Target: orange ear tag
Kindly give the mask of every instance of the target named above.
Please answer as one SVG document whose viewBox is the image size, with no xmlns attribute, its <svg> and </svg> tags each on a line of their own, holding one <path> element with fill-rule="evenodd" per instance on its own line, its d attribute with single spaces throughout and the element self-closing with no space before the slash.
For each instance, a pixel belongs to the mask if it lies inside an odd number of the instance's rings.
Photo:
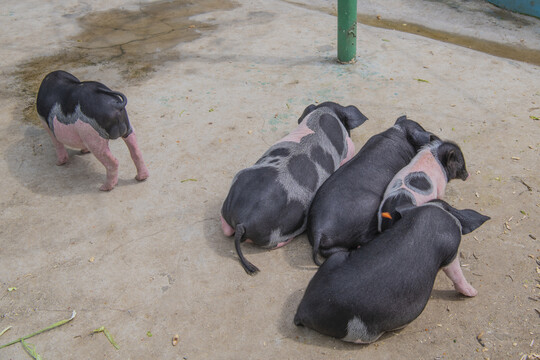
<svg viewBox="0 0 540 360">
<path fill-rule="evenodd" d="M 381 214 L 383 218 L 392 219 L 392 217 L 389 212 L 382 212 Z"/>
</svg>

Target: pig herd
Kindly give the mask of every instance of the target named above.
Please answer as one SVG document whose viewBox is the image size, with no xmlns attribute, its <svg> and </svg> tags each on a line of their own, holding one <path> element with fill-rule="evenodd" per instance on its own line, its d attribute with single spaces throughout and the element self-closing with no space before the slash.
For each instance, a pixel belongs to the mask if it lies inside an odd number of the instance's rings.
<svg viewBox="0 0 540 360">
<path fill-rule="evenodd" d="M 298 120 L 298 127 L 269 148 L 255 164 L 236 173 L 221 210 L 221 227 L 226 236 L 234 236 L 234 244 L 242 266 L 249 275 L 260 270 L 245 258 L 240 245 L 246 241 L 268 248 L 280 248 L 305 231 L 312 248 L 313 261 L 320 267 L 311 280 L 298 307 L 294 322 L 298 326 L 305 326 L 329 336 L 356 343 L 371 343 L 385 332 L 402 328 L 419 316 L 429 299 L 437 273 L 441 268 L 452 281 L 456 291 L 468 297 L 478 293 L 465 279 L 457 256 L 462 234 L 468 234 L 490 218 L 470 209 L 458 210 L 442 200 L 447 182 L 453 179 L 467 180 L 468 174 L 463 153 L 455 143 L 441 140 L 416 122 L 403 116 L 397 119 L 394 126 L 370 138 L 357 154 L 349 133 L 368 119 L 354 106 L 344 106 L 331 102 L 308 106 Z M 110 191 L 118 182 L 118 162 L 109 149 L 107 140 L 123 137 L 137 170 L 136 180 L 143 181 L 149 176 L 125 109 L 127 97 L 97 82 L 81 81 L 65 71 L 54 71 L 44 78 L 37 95 L 37 111 L 55 146 L 58 166 L 69 160 L 65 145 L 93 153 L 106 169 L 106 180 L 99 190 Z"/>
</svg>

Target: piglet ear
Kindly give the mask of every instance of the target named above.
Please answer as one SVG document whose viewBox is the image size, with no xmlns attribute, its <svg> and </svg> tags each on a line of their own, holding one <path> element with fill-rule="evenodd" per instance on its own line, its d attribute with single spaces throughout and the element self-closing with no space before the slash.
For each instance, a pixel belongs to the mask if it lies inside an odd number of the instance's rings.
<svg viewBox="0 0 540 360">
<path fill-rule="evenodd" d="M 432 134 L 422 129 L 422 130 L 414 128 L 409 132 L 409 140 L 412 145 L 417 149 L 418 149 L 428 144 L 431 140 L 431 136 Z"/>
<path fill-rule="evenodd" d="M 317 108 L 317 106 L 313 104 L 307 106 L 302 114 L 298 120 L 298 124 L 300 124 L 306 116 Z"/>
<path fill-rule="evenodd" d="M 448 180 L 450 180 L 456 178 L 458 169 L 458 165 L 459 165 L 457 161 L 455 152 L 452 148 L 452 150 L 447 151 L 444 157 L 444 161 L 443 165 L 445 168 L 448 176 Z"/>
<path fill-rule="evenodd" d="M 447 162 L 454 161 L 456 160 L 456 156 L 455 151 L 453 148 L 446 153 L 446 160 Z"/>
<path fill-rule="evenodd" d="M 397 125 L 404 121 L 408 120 L 406 115 L 403 115 L 398 118 L 397 119 L 395 123 Z"/>
<path fill-rule="evenodd" d="M 349 129 L 353 129 L 363 124 L 368 118 L 358 110 L 355 106 L 351 105 L 350 106 L 344 107 L 339 115 L 344 117 L 344 119 Z"/>
<path fill-rule="evenodd" d="M 466 209 L 460 210 L 456 209 L 449 205 L 447 210 L 458 219 L 461 224 L 462 228 L 462 234 L 464 235 L 469 233 L 473 231 L 479 227 L 485 222 L 491 218 L 481 214 L 471 209 Z"/>
<path fill-rule="evenodd" d="M 406 116 L 402 116 L 397 119 L 395 124 L 400 126 L 407 134 L 407 139 L 412 146 L 417 150 L 429 143 L 434 135 L 424 129 L 421 125 L 414 121 L 409 119 L 408 120 Z"/>
</svg>

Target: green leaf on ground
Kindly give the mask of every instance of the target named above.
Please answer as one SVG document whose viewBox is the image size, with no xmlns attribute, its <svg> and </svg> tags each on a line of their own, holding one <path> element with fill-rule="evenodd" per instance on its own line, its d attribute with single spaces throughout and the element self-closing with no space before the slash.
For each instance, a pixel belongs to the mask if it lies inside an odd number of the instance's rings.
<svg viewBox="0 0 540 360">
<path fill-rule="evenodd" d="M 76 315 L 76 311 L 73 311 L 72 316 L 68 319 L 62 320 L 47 327 L 31 334 L 20 338 L 4 345 L 0 346 L 0 349 L 14 344 L 18 342 L 21 342 L 27 339 L 40 334 L 47 331 L 65 324 L 66 323 L 72 320 Z"/>
<path fill-rule="evenodd" d="M 21 340 L 21 343 L 26 352 L 34 359 L 37 360 L 42 360 L 42 357 L 36 352 L 35 347 L 36 346 L 27 343 L 23 340 Z"/>
<path fill-rule="evenodd" d="M 0 333 L 0 337 L 1 336 L 13 327 L 11 326 L 6 327 L 4 330 L 3 329 Z"/>
<path fill-rule="evenodd" d="M 111 344 L 118 350 L 119 348 L 118 344 L 116 343 L 112 337 L 112 336 L 104 326 L 94 330 L 93 333 L 96 333 L 103 332 Z"/>
</svg>

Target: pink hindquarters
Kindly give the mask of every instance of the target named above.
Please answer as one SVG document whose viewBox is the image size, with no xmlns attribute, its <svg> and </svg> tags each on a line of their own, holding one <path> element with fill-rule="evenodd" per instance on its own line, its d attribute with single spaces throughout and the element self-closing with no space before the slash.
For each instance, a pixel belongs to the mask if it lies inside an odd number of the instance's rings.
<svg viewBox="0 0 540 360">
<path fill-rule="evenodd" d="M 477 290 L 473 286 L 469 284 L 464 275 L 461 268 L 459 258 L 457 255 L 456 258 L 447 266 L 443 268 L 443 270 L 447 276 L 451 279 L 454 284 L 455 290 L 464 295 L 469 297 L 473 297 L 477 295 Z"/>
<path fill-rule="evenodd" d="M 340 166 L 341 166 L 347 162 L 354 156 L 355 148 L 354 144 L 349 136 L 348 138 L 347 136 L 347 149 L 348 149 L 347 153 L 346 158 L 341 161 Z"/>
<path fill-rule="evenodd" d="M 222 216 L 221 217 L 221 222 L 222 230 L 226 237 L 227 236 L 232 236 L 235 232 L 235 230 L 226 222 Z"/>
<path fill-rule="evenodd" d="M 136 167 L 137 171 L 136 180 L 141 181 L 148 179 L 149 173 L 143 160 L 142 154 L 138 146 L 135 134 L 133 131 L 128 137 L 123 139 L 127 146 L 130 152 L 131 157 Z"/>
<path fill-rule="evenodd" d="M 314 133 L 314 131 L 307 127 L 307 121 L 305 118 L 299 125 L 296 129 L 280 140 L 275 143 L 279 143 L 288 141 L 289 142 L 293 142 L 300 143 L 301 139 L 306 136 Z"/>
<path fill-rule="evenodd" d="M 55 117 L 53 120 L 54 135 L 58 141 L 71 147 L 82 149 L 86 149 L 93 153 L 96 158 L 105 166 L 107 175 L 105 183 L 99 189 L 103 191 L 111 191 L 117 183 L 118 179 L 118 160 L 112 154 L 108 146 L 108 140 L 101 137 L 97 131 L 90 125 L 80 120 L 68 125 L 60 123 Z"/>
<path fill-rule="evenodd" d="M 67 146 L 78 149 L 82 149 L 86 148 L 86 147 L 79 133 L 79 128 L 81 124 L 86 125 L 98 136 L 100 135 L 88 124 L 86 124 L 79 120 L 73 124 L 64 124 L 58 121 L 56 115 L 53 119 L 53 123 L 54 135 L 58 141 Z"/>
</svg>

